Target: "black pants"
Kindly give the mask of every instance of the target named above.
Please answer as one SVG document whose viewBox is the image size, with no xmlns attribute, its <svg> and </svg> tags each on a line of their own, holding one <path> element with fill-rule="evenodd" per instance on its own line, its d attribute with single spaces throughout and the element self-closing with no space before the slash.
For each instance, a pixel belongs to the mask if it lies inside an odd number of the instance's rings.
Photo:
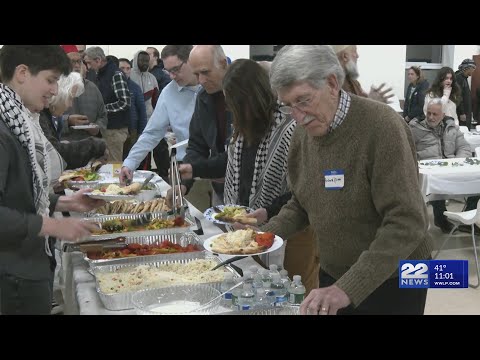
<svg viewBox="0 0 480 360">
<path fill-rule="evenodd" d="M 424 311 L 427 293 L 427 289 L 407 289 L 399 288 L 399 278 L 394 278 L 386 281 L 369 296 L 356 308 L 351 305 L 338 311 L 337 315 L 423 315 Z M 321 269 L 319 275 L 319 281 L 320 287 L 327 287 L 334 284 L 336 280 Z"/>
<path fill-rule="evenodd" d="M 0 276 L 1 314 L 6 315 L 50 315 L 52 304 L 52 295 L 50 289 L 50 282 L 48 279 L 42 280 L 32 280 L 24 279 L 8 274 L 4 274 Z"/>
<path fill-rule="evenodd" d="M 443 214 L 444 211 L 447 211 L 445 200 L 437 200 L 433 201 L 430 201 L 431 204 L 433 208 L 434 217 L 435 223 L 439 223 L 439 224 L 447 222 L 447 218 Z M 477 208 L 477 204 L 480 198 L 480 196 L 467 197 L 465 211 L 473 210 Z"/>
<path fill-rule="evenodd" d="M 157 171 L 158 175 L 162 177 L 164 180 L 168 178 L 168 173 L 170 166 L 170 159 L 167 140 L 162 139 L 158 145 L 154 148 L 153 152 L 153 156 L 155 163 L 157 167 Z"/>
</svg>

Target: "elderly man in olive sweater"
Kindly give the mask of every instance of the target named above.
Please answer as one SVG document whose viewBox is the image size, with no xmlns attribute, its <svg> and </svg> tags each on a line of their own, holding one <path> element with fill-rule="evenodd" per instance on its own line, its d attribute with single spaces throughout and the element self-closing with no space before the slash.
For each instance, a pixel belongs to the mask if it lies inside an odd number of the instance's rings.
<svg viewBox="0 0 480 360">
<path fill-rule="evenodd" d="M 353 95 L 341 90 L 345 75 L 332 48 L 327 45 L 293 45 L 282 48 L 272 64 L 270 77 L 272 86 L 285 106 L 280 109 L 294 118 L 298 124 L 290 145 L 288 170 L 293 198 L 261 230 L 273 232 L 285 238 L 310 224 L 313 228 L 318 242 L 320 258 L 320 288 L 312 290 L 302 303 L 300 312 L 306 314 L 423 314 L 427 289 L 398 289 L 398 260 L 413 259 L 417 260 L 430 259 L 432 250 L 427 231 L 428 226 L 427 213 L 420 191 L 416 157 L 412 135 L 405 123 L 388 105 Z"/>
</svg>

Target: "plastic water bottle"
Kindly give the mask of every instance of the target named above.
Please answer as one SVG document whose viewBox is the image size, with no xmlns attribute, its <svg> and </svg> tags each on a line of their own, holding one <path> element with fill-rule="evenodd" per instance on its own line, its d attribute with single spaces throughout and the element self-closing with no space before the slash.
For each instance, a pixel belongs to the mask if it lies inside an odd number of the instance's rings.
<svg viewBox="0 0 480 360">
<path fill-rule="evenodd" d="M 253 277 L 254 276 L 260 271 L 257 270 L 259 270 L 257 266 L 253 265 L 251 265 L 248 270 L 252 273 Z"/>
<path fill-rule="evenodd" d="M 305 297 L 306 290 L 304 285 L 302 284 L 300 275 L 295 275 L 289 289 L 289 300 L 288 300 L 290 304 L 299 305 L 301 304 Z"/>
<path fill-rule="evenodd" d="M 263 288 L 257 288 L 256 290 L 256 294 L 254 308 L 262 308 L 269 307 L 271 306 L 271 302 L 270 304 L 269 299 Z"/>
<path fill-rule="evenodd" d="M 286 301 L 287 301 L 287 296 L 286 298 L 287 291 L 285 288 L 284 284 L 281 282 L 279 274 L 274 274 L 272 277 L 271 289 L 272 289 L 275 295 L 275 306 L 283 306 Z"/>
<path fill-rule="evenodd" d="M 232 297 L 231 299 L 233 308 L 238 308 L 238 300 L 242 291 L 242 286 L 239 285 L 239 286 L 233 289 L 232 292 Z M 243 281 L 243 278 L 239 278 L 237 282 L 238 285 L 238 283 Z"/>
<path fill-rule="evenodd" d="M 244 283 L 242 292 L 241 293 L 239 298 L 238 299 L 238 309 L 241 310 L 249 310 L 253 308 L 255 301 L 255 297 L 256 293 L 253 291 L 251 283 Z"/>
<path fill-rule="evenodd" d="M 263 290 L 263 285 L 262 276 L 258 273 L 254 275 L 253 286 L 254 289 L 258 289 L 259 288 Z"/>
<path fill-rule="evenodd" d="M 271 277 L 269 271 L 266 269 L 262 269 L 261 272 L 262 277 L 263 287 L 267 289 L 268 288 L 270 288 L 271 282 Z"/>
<path fill-rule="evenodd" d="M 271 264 L 270 266 L 269 264 L 270 271 L 270 273 L 269 271 L 271 277 L 275 274 L 280 274 L 278 270 L 278 266 L 275 264 Z"/>
<path fill-rule="evenodd" d="M 254 278 L 253 275 L 249 270 L 245 270 L 243 274 L 244 285 L 246 283 L 252 284 L 253 287 Z"/>
<path fill-rule="evenodd" d="M 231 308 L 232 306 L 232 291 L 234 290 L 227 291 L 235 285 L 235 282 L 233 278 L 233 274 L 228 272 L 224 274 L 224 279 L 220 286 L 220 289 L 221 293 L 225 293 L 222 298 L 221 305 L 227 308 Z"/>
<path fill-rule="evenodd" d="M 290 281 L 288 277 L 288 271 L 284 269 L 280 271 L 281 282 L 282 282 L 287 290 L 290 285 Z"/>
</svg>

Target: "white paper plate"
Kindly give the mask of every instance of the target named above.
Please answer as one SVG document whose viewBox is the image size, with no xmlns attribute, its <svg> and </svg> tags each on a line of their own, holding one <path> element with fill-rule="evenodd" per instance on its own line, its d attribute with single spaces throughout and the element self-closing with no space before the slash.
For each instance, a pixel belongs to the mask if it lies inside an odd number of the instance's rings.
<svg viewBox="0 0 480 360">
<path fill-rule="evenodd" d="M 91 124 L 87 125 L 83 125 L 71 126 L 72 129 L 80 130 L 85 129 L 94 129 L 99 127 L 98 125 L 94 124 Z"/>
<path fill-rule="evenodd" d="M 204 215 L 205 219 L 212 222 L 216 224 L 230 225 L 233 223 L 219 220 L 218 221 L 215 217 L 218 213 L 213 207 L 206 210 L 203 215 Z M 247 213 L 250 213 L 254 211 L 254 210 L 250 208 L 245 206 L 235 205 L 219 205 L 215 207 L 219 208 L 222 212 L 225 207 L 235 207 L 242 208 L 246 209 Z"/>
<path fill-rule="evenodd" d="M 283 239 L 275 234 L 274 242 L 272 246 L 268 249 L 264 251 L 252 254 L 223 254 L 221 255 L 238 256 L 240 255 L 245 256 L 251 256 L 269 253 L 274 251 L 280 248 L 283 244 Z M 204 241 L 203 245 L 206 250 L 206 251 L 217 254 L 217 252 L 212 252 L 211 247 L 212 241 L 221 236 L 225 235 L 225 233 L 223 234 L 219 234 L 215 235 Z M 264 233 L 262 232 L 257 232 L 260 233 Z"/>
</svg>

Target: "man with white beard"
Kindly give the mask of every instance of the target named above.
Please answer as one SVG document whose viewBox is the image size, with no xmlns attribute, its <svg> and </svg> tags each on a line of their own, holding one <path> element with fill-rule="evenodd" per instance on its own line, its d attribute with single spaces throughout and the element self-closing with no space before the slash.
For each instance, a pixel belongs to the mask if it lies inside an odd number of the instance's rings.
<svg viewBox="0 0 480 360">
<path fill-rule="evenodd" d="M 390 98 L 394 96 L 391 92 L 392 88 L 390 88 L 383 90 L 385 83 L 383 83 L 376 89 L 373 85 L 368 95 L 362 88 L 358 80 L 359 74 L 357 63 L 359 56 L 357 52 L 357 45 L 331 45 L 337 56 L 345 72 L 346 76 L 342 89 L 348 92 L 359 96 L 366 97 L 382 102 L 387 103 Z"/>
</svg>

